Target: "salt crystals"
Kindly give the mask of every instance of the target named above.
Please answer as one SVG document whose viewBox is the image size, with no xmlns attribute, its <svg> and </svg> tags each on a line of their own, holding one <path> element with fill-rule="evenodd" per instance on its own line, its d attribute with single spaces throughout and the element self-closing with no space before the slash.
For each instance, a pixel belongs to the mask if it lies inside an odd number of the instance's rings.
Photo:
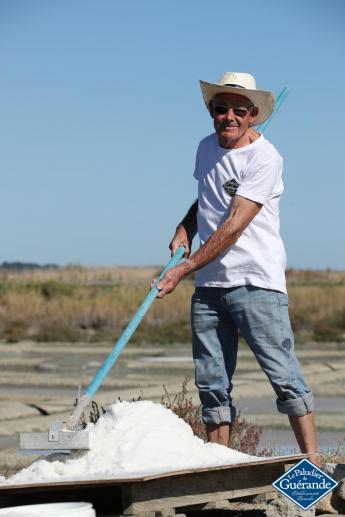
<svg viewBox="0 0 345 517">
<path fill-rule="evenodd" d="M 206 443 L 194 435 L 190 426 L 170 410 L 159 404 L 148 401 L 124 402 L 113 403 L 105 414 L 94 424 L 88 424 L 87 430 L 90 434 L 90 450 L 78 452 L 68 456 L 63 461 L 50 459 L 38 460 L 6 480 L 6 483 L 36 483 L 71 479 L 114 478 L 127 478 L 202 467 L 209 467 L 254 461 L 258 458 L 216 444 Z"/>
</svg>

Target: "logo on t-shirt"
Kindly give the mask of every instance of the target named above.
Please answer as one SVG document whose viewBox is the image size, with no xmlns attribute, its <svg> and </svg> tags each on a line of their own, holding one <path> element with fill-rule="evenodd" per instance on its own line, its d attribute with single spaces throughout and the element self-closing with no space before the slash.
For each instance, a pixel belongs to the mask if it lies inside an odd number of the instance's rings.
<svg viewBox="0 0 345 517">
<path fill-rule="evenodd" d="M 234 196 L 236 193 L 239 183 L 235 180 L 237 179 L 232 179 L 223 184 L 223 187 L 227 193 L 231 196 Z"/>
</svg>

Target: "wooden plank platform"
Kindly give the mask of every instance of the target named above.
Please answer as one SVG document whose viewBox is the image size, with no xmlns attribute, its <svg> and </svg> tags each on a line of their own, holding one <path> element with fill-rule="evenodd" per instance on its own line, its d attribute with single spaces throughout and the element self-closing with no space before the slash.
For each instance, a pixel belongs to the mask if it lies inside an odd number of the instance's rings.
<svg viewBox="0 0 345 517">
<path fill-rule="evenodd" d="M 211 504 L 220 505 L 233 500 L 261 494 L 272 493 L 273 489 L 271 485 L 285 470 L 307 456 L 297 455 L 273 457 L 245 463 L 226 465 L 210 468 L 201 468 L 184 470 L 128 478 L 112 478 L 54 481 L 47 483 L 0 485 L 0 507 L 64 501 L 92 501 L 98 517 L 121 515 L 125 516 L 148 517 L 175 515 L 175 511 L 181 509 L 206 507 Z"/>
</svg>

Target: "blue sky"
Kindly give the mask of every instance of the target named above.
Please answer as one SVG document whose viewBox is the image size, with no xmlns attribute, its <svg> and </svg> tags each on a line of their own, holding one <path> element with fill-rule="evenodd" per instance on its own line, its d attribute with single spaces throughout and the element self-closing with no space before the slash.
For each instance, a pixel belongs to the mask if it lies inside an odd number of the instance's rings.
<svg viewBox="0 0 345 517">
<path fill-rule="evenodd" d="M 215 82 L 224 71 L 246 71 L 255 75 L 258 88 L 272 90 L 276 95 L 286 85 L 290 95 L 265 133 L 285 159 L 284 177 L 285 189 L 281 205 L 281 231 L 287 250 L 289 267 L 344 269 L 345 248 L 343 223 L 345 183 L 344 178 L 345 105 L 344 100 L 345 3 L 341 0 L 228 1 L 100 0 L 0 0 L 0 101 L 1 235 L 0 260 L 69 263 L 89 265 L 139 265 L 165 263 L 169 255 L 167 247 L 175 227 L 196 196 L 196 182 L 192 177 L 196 147 L 200 139 L 212 132 L 211 120 L 203 104 L 198 79 Z"/>
</svg>

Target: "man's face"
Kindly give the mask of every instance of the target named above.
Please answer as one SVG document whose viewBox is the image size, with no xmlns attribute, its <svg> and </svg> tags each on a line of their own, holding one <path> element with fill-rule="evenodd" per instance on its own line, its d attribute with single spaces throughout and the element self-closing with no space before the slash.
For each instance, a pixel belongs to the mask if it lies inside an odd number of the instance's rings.
<svg viewBox="0 0 345 517">
<path fill-rule="evenodd" d="M 242 95 L 230 93 L 221 93 L 213 98 L 213 107 L 212 111 L 214 120 L 214 127 L 218 136 L 220 146 L 227 148 L 240 147 L 248 144 L 248 130 L 250 126 L 254 121 L 257 114 L 257 110 L 253 105 L 249 99 Z M 218 113 L 226 110 L 219 107 L 230 108 L 224 113 Z"/>
</svg>

